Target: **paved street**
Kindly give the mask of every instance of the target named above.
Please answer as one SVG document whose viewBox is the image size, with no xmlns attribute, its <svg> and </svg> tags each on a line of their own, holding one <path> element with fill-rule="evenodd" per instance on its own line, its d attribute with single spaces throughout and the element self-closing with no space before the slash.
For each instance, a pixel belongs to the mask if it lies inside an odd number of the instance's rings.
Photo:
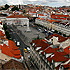
<svg viewBox="0 0 70 70">
<path fill-rule="evenodd" d="M 27 52 L 26 54 L 24 51 L 24 47 L 28 47 L 24 41 L 23 40 L 24 38 L 27 39 L 25 38 L 27 37 L 23 37 L 24 35 L 22 37 L 22 33 L 20 36 L 20 32 L 19 34 L 18 30 L 14 29 L 12 26 L 8 26 L 10 30 L 11 29 L 14 31 L 9 33 L 11 33 L 12 40 L 13 39 L 14 40 L 15 38 L 15 40 L 20 42 L 20 48 L 19 49 L 21 50 L 21 54 L 26 58 L 24 58 L 25 60 L 24 61 L 26 64 L 28 68 L 28 70 L 32 70 L 35 69 L 36 70 L 35 66 L 30 66 L 32 65 L 29 59 L 28 60 L 28 56 L 30 56 L 30 53 Z M 17 32 L 18 32 L 18 33 L 17 34 Z M 23 38 L 23 39 L 22 39 L 22 38 Z"/>
<path fill-rule="evenodd" d="M 31 32 L 26 32 L 24 31 L 28 28 L 26 26 L 20 27 L 22 26 L 17 26 L 17 29 L 21 31 L 23 34 L 24 36 L 25 34 L 26 39 L 24 39 L 25 43 L 29 45 L 30 47 L 30 43 L 35 37 L 36 39 L 39 33 L 39 37 L 41 38 L 45 38 L 45 34 L 40 32 L 37 31 L 39 30 L 37 30 L 32 27 L 30 27 Z"/>
<path fill-rule="evenodd" d="M 25 57 L 25 60 L 28 66 L 29 70 L 31 70 L 35 69 L 36 70 L 36 68 L 33 64 L 33 67 L 29 59 L 28 60 L 28 56 L 30 56 L 30 53 L 27 52 L 26 54 L 23 49 L 26 47 L 29 47 L 30 46 L 30 42 L 35 38 L 37 38 L 38 35 L 38 33 L 40 38 L 44 38 L 45 36 L 45 34 L 40 32 L 37 31 L 39 30 L 34 29 L 36 28 L 30 27 L 31 32 L 26 32 L 24 31 L 28 28 L 25 26 L 23 27 L 19 26 L 15 26 L 18 28 L 16 28 L 11 25 L 10 24 L 9 29 L 10 29 L 14 30 L 11 32 L 11 37 L 12 37 L 14 41 L 15 38 L 15 40 L 20 42 L 20 48 L 19 49 L 21 50 L 21 54 Z"/>
<path fill-rule="evenodd" d="M 8 28 L 13 30 L 13 32 L 11 32 L 11 36 L 13 39 L 14 41 L 14 39 L 19 42 L 20 42 L 20 48 L 19 48 L 21 51 L 21 53 L 24 57 L 24 47 L 26 46 L 21 39 L 16 32 L 15 32 L 11 26 L 8 26 L 10 27 Z"/>
</svg>

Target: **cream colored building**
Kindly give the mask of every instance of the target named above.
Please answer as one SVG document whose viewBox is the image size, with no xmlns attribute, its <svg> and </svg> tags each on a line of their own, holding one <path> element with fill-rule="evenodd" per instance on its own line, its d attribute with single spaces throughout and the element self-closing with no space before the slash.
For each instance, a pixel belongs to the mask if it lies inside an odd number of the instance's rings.
<svg viewBox="0 0 70 70">
<path fill-rule="evenodd" d="M 36 19 L 35 22 L 37 24 L 39 24 L 47 28 L 48 29 L 57 30 L 57 31 L 67 35 L 68 37 L 70 34 L 70 26 L 67 27 L 66 25 L 66 27 L 63 25 L 56 23 L 52 23 L 45 21 L 39 20 L 41 19 Z"/>
</svg>

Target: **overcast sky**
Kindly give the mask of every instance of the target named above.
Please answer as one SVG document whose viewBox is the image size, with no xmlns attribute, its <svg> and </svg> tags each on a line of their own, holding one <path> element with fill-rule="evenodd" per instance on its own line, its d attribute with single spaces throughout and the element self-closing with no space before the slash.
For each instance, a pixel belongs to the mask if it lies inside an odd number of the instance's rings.
<svg viewBox="0 0 70 70">
<path fill-rule="evenodd" d="M 0 0 L 0 5 L 4 5 L 7 4 L 12 5 L 21 4 L 19 5 L 23 4 L 21 5 L 26 4 L 35 4 L 40 5 L 41 3 L 41 5 L 54 6 L 52 7 L 59 6 L 69 6 L 70 4 L 70 0 Z"/>
</svg>

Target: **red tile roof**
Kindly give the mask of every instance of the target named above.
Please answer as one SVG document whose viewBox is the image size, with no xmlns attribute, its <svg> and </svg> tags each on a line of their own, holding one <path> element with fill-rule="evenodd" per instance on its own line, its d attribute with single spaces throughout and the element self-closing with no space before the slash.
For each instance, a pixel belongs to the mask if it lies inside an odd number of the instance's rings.
<svg viewBox="0 0 70 70">
<path fill-rule="evenodd" d="M 38 45 L 40 45 L 41 40 L 39 39 L 35 40 L 32 40 L 32 43 L 34 43 Z"/>
<path fill-rule="evenodd" d="M 25 70 L 25 69 L 24 65 L 20 62 L 12 59 L 10 60 L 4 64 L 2 65 L 4 70 L 14 70 L 12 69 L 17 70 Z"/>
<path fill-rule="evenodd" d="M 50 45 L 39 39 L 35 40 L 34 40 L 31 42 L 36 44 L 35 48 L 38 47 L 42 47 L 38 50 L 43 50 L 47 48 L 49 45 L 50 47 Z"/>
<path fill-rule="evenodd" d="M 45 39 L 42 39 L 42 41 L 47 42 Z"/>
<path fill-rule="evenodd" d="M 42 14 L 37 14 L 40 16 L 45 16 Z"/>
<path fill-rule="evenodd" d="M 11 52 L 15 55 L 20 55 L 21 54 L 20 50 L 12 50 Z"/>
<path fill-rule="evenodd" d="M 46 18 L 38 18 L 40 17 L 36 18 L 37 19 L 44 20 Z"/>
<path fill-rule="evenodd" d="M 36 12 L 30 12 L 33 13 L 38 13 Z"/>
<path fill-rule="evenodd" d="M 5 44 L 4 43 L 2 47 L 1 45 L 2 54 L 3 53 L 11 57 L 13 56 L 14 57 L 18 59 L 22 58 L 21 57 L 21 54 L 20 49 L 19 51 L 16 45 L 15 47 L 15 43 L 13 41 L 9 40 L 9 45 L 8 46 Z"/>
<path fill-rule="evenodd" d="M 14 47 L 12 46 L 16 46 L 15 42 L 11 41 L 13 40 L 8 40 L 8 45 Z"/>
<path fill-rule="evenodd" d="M 59 54 L 64 55 L 62 56 L 69 55 L 65 52 L 59 52 Z"/>
<path fill-rule="evenodd" d="M 47 58 L 48 60 L 48 61 L 52 62 L 52 60 L 51 56 Z"/>
<path fill-rule="evenodd" d="M 14 14 L 5 18 L 28 18 L 26 17 L 21 14 L 22 15 L 16 15 Z"/>
<path fill-rule="evenodd" d="M 53 14 L 52 13 L 51 18 L 63 18 L 61 17 L 65 18 L 66 16 L 66 18 L 70 16 L 68 15 L 57 15 Z"/>
<path fill-rule="evenodd" d="M 67 58 L 60 54 L 60 53 L 57 52 L 53 54 L 55 55 L 51 58 L 56 62 L 60 62 L 68 60 Z"/>
<path fill-rule="evenodd" d="M 5 35 L 5 33 L 4 35 L 2 31 L 0 31 L 0 37 L 6 36 Z"/>
<path fill-rule="evenodd" d="M 54 22 L 58 22 L 60 21 L 48 19 L 47 21 L 51 23 Z"/>
<path fill-rule="evenodd" d="M 2 47 L 2 45 L 0 45 L 0 50 Z"/>
<path fill-rule="evenodd" d="M 53 36 L 58 37 L 58 42 L 62 42 L 68 39 L 69 38 L 66 38 L 58 34 L 52 34 L 54 35 L 50 35 L 50 38 L 52 38 Z M 49 36 L 47 37 L 45 38 L 49 38 Z"/>
<path fill-rule="evenodd" d="M 65 69 L 66 68 L 70 68 L 70 62 L 67 64 L 63 65 Z"/>
<path fill-rule="evenodd" d="M 49 47 L 44 51 L 47 53 L 54 53 L 56 50 L 50 47 Z"/>
<path fill-rule="evenodd" d="M 44 52 L 45 51 L 41 52 L 44 56 Z"/>
<path fill-rule="evenodd" d="M 65 52 L 68 54 L 70 54 L 70 49 L 69 51 L 70 47 L 70 46 L 69 46 L 65 48 L 64 51 Z"/>
<path fill-rule="evenodd" d="M 49 45 L 50 47 L 50 45 L 44 42 L 44 43 L 40 45 L 42 47 L 38 50 L 45 50 Z"/>
</svg>

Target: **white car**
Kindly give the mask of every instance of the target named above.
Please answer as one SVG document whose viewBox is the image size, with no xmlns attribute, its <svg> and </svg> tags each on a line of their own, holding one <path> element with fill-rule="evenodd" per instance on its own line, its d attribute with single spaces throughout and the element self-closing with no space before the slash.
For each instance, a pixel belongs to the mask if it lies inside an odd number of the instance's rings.
<svg viewBox="0 0 70 70">
<path fill-rule="evenodd" d="M 31 48 L 27 47 L 27 50 L 30 54 L 30 49 Z"/>
</svg>

